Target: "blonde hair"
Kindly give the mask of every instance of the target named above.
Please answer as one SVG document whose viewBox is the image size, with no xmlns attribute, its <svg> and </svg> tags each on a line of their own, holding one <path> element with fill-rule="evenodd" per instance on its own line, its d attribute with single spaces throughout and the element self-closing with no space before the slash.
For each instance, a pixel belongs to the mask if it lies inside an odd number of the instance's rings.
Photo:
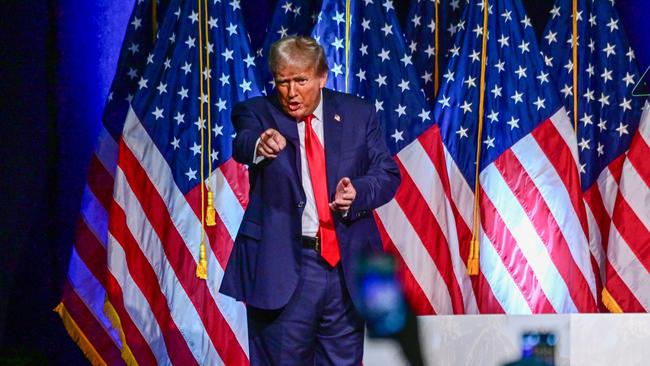
<svg viewBox="0 0 650 366">
<path fill-rule="evenodd" d="M 314 66 L 318 74 L 322 75 L 327 73 L 329 69 L 323 48 L 315 39 L 305 36 L 289 36 L 279 40 L 272 44 L 269 54 L 269 69 L 274 76 L 279 70 L 279 68 L 285 65 L 298 65 L 306 67 Z"/>
</svg>

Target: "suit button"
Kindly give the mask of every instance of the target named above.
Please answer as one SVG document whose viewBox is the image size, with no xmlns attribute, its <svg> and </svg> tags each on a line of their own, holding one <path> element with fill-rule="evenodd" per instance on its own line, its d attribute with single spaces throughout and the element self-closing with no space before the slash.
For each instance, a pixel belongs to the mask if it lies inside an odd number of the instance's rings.
<svg viewBox="0 0 650 366">
<path fill-rule="evenodd" d="M 297 206 L 299 207 L 297 208 L 301 208 L 304 207 L 305 203 L 304 201 L 300 201 Z"/>
<path fill-rule="evenodd" d="M 359 216 L 363 216 L 367 214 L 367 210 L 363 210 L 359 212 Z"/>
</svg>

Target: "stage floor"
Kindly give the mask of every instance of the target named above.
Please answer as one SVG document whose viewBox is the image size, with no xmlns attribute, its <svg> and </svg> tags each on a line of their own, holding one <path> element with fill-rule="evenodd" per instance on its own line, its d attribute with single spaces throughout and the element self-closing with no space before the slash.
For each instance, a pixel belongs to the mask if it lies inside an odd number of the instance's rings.
<svg viewBox="0 0 650 366">
<path fill-rule="evenodd" d="M 562 314 L 558 315 L 495 315 L 435 316 L 419 317 L 420 341 L 426 365 L 437 366 L 498 366 L 518 359 L 521 354 L 521 334 L 530 331 L 543 331 L 552 332 L 558 337 L 555 349 L 555 361 L 558 366 L 575 366 L 650 365 L 650 314 Z M 407 365 L 397 344 L 388 340 L 366 339 L 364 355 L 364 366 L 392 366 Z"/>
</svg>

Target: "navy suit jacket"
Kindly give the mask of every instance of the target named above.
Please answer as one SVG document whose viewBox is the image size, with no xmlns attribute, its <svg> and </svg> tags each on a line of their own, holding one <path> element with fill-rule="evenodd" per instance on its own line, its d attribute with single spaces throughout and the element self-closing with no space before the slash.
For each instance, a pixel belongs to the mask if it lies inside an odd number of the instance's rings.
<svg viewBox="0 0 650 366">
<path fill-rule="evenodd" d="M 296 121 L 283 112 L 276 95 L 250 99 L 236 105 L 231 115 L 237 134 L 234 141 L 234 159 L 249 166 L 250 198 L 221 285 L 221 292 L 257 308 L 266 309 L 279 309 L 287 304 L 298 284 L 301 264 L 301 218 L 306 200 L 301 181 L 300 146 Z M 399 170 L 384 142 L 374 107 L 359 98 L 323 88 L 323 125 L 328 191 L 332 202 L 337 184 L 342 177 L 349 177 L 356 190 L 356 197 L 346 218 L 337 213 L 333 214 L 341 256 L 341 261 L 348 290 L 354 301 L 356 293 L 354 263 L 359 255 L 383 250 L 372 211 L 388 201 L 394 196 L 400 181 Z M 252 162 L 257 138 L 268 128 L 275 128 L 285 137 L 287 144 L 275 159 L 267 159 L 257 164 Z"/>
</svg>

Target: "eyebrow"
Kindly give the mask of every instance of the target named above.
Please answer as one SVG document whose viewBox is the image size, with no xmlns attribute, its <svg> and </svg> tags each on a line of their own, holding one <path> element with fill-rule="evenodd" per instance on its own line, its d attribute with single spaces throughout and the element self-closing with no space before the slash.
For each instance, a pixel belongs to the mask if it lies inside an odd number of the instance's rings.
<svg viewBox="0 0 650 366">
<path fill-rule="evenodd" d="M 298 75 L 293 77 L 279 78 L 276 79 L 276 82 L 284 82 L 293 80 L 294 81 L 298 81 L 307 80 L 311 79 L 308 76 L 304 75 Z"/>
</svg>

